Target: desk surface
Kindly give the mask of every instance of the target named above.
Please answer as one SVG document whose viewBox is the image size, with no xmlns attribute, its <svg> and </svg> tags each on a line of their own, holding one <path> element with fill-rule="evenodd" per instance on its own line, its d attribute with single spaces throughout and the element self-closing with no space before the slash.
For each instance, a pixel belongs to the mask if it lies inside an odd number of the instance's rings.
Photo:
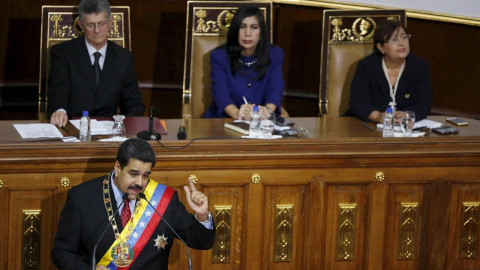
<svg viewBox="0 0 480 270">
<path fill-rule="evenodd" d="M 374 129 L 373 131 L 362 125 L 362 121 L 356 118 L 348 117 L 324 117 L 322 118 L 291 118 L 297 125 L 307 129 L 309 132 L 307 139 L 337 139 L 346 140 L 362 138 L 374 138 L 375 140 L 382 137 L 382 130 L 376 130 L 376 125 L 373 123 L 365 123 Z M 224 123 L 233 120 L 229 119 L 165 119 L 168 135 L 163 135 L 161 141 L 167 143 L 182 142 L 177 140 L 177 133 L 180 126 L 186 126 L 187 140 L 203 138 L 222 139 L 240 139 L 242 134 L 237 132 L 224 128 Z M 426 132 L 425 137 L 413 138 L 401 138 L 387 139 L 400 141 L 411 140 L 429 140 L 429 138 L 456 138 L 471 139 L 470 137 L 480 138 L 480 121 L 472 119 L 464 119 L 468 121 L 469 125 L 456 127 L 460 130 L 458 134 L 439 135 L 429 130 L 421 130 Z M 16 123 L 33 123 L 36 121 L 0 121 L 0 143 L 35 142 L 62 142 L 58 139 L 22 139 L 13 126 Z M 59 129 L 65 136 L 69 135 L 78 136 L 78 131 L 70 123 L 65 129 L 69 132 Z M 446 116 L 430 116 L 427 118 L 442 123 L 445 125 L 453 125 L 445 121 Z M 93 136 L 92 140 L 109 137 L 107 136 Z M 287 138 L 283 140 L 301 140 L 304 138 Z M 135 137 L 135 135 L 128 135 L 128 137 Z"/>
</svg>

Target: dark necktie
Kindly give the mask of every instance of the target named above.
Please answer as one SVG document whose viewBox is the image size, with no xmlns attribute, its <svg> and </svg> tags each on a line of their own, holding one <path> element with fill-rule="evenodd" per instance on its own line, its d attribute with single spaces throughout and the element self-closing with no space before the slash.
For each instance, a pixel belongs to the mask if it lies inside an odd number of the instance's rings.
<svg viewBox="0 0 480 270">
<path fill-rule="evenodd" d="M 124 205 L 121 212 L 121 220 L 124 227 L 125 227 L 129 220 L 130 220 L 131 216 L 131 212 L 129 204 L 130 202 L 128 199 L 124 201 Z"/>
<path fill-rule="evenodd" d="M 101 69 L 100 71 L 99 59 L 101 55 L 98 51 L 94 53 L 95 60 L 94 63 L 94 67 L 96 82 L 97 86 L 99 85 L 100 75 Z"/>
</svg>

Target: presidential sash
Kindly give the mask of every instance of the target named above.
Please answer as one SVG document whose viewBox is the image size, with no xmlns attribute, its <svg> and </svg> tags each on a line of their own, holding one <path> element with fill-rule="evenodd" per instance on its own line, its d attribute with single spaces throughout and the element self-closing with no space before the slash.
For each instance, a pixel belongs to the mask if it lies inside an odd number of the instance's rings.
<svg viewBox="0 0 480 270">
<path fill-rule="evenodd" d="M 152 208 L 145 200 L 138 201 L 132 217 L 118 237 L 117 235 L 115 241 L 107 251 L 97 265 L 102 265 L 111 270 L 128 270 L 147 243 L 161 219 Z M 150 179 L 144 192 L 145 196 L 161 215 L 163 215 L 174 193 L 173 189 L 160 184 Z"/>
</svg>

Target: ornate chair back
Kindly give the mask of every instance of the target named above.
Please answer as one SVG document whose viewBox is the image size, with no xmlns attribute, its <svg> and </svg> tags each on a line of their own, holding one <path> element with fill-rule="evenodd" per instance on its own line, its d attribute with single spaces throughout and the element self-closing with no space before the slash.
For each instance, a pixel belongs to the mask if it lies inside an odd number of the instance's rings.
<svg viewBox="0 0 480 270">
<path fill-rule="evenodd" d="M 189 1 L 187 9 L 187 22 L 184 71 L 183 93 L 182 118 L 201 118 L 204 113 L 208 108 L 212 101 L 210 74 L 210 53 L 212 50 L 226 42 L 226 37 L 230 23 L 237 8 L 246 5 L 257 5 L 264 13 L 267 29 L 270 33 L 270 41 L 272 38 L 272 32 L 271 27 L 272 15 L 271 11 L 272 7 L 272 2 L 244 1 Z"/>
<path fill-rule="evenodd" d="M 78 14 L 78 6 L 64 6 L 60 5 L 56 6 L 44 5 L 42 8 L 41 31 L 40 56 L 39 96 L 39 100 L 38 115 L 40 120 L 47 118 L 47 110 L 48 102 L 47 98 L 48 84 L 48 77 L 50 66 L 49 56 L 51 46 L 83 35 L 83 33 L 77 23 L 79 19 Z M 130 23 L 130 8 L 127 6 L 111 6 L 111 15 L 113 19 L 113 25 L 109 33 L 109 40 L 113 41 L 119 45 L 127 49 L 131 50 Z"/>
<path fill-rule="evenodd" d="M 405 10 L 325 10 L 324 15 L 322 41 L 319 99 L 319 110 L 321 116 L 341 116 L 345 114 L 349 108 L 350 90 L 351 84 L 358 62 L 369 54 L 373 52 L 373 35 L 378 23 L 383 20 L 397 20 L 402 21 L 406 26 L 406 14 Z"/>
</svg>

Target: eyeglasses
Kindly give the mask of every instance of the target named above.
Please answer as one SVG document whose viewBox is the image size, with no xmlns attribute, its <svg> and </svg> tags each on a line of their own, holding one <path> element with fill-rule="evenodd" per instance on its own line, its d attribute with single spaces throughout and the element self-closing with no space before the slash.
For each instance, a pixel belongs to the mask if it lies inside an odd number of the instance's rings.
<svg viewBox="0 0 480 270">
<path fill-rule="evenodd" d="M 410 34 L 405 35 L 400 37 L 394 37 L 390 39 L 385 41 L 385 43 L 398 44 L 400 40 L 404 42 L 405 41 L 409 40 L 410 39 L 412 35 Z"/>
<path fill-rule="evenodd" d="M 96 24 L 97 23 L 88 23 L 84 26 L 88 29 L 86 30 L 92 31 L 96 28 L 100 29 L 98 30 L 103 30 L 107 28 L 108 24 L 108 22 L 107 21 L 103 21 Z"/>
</svg>

